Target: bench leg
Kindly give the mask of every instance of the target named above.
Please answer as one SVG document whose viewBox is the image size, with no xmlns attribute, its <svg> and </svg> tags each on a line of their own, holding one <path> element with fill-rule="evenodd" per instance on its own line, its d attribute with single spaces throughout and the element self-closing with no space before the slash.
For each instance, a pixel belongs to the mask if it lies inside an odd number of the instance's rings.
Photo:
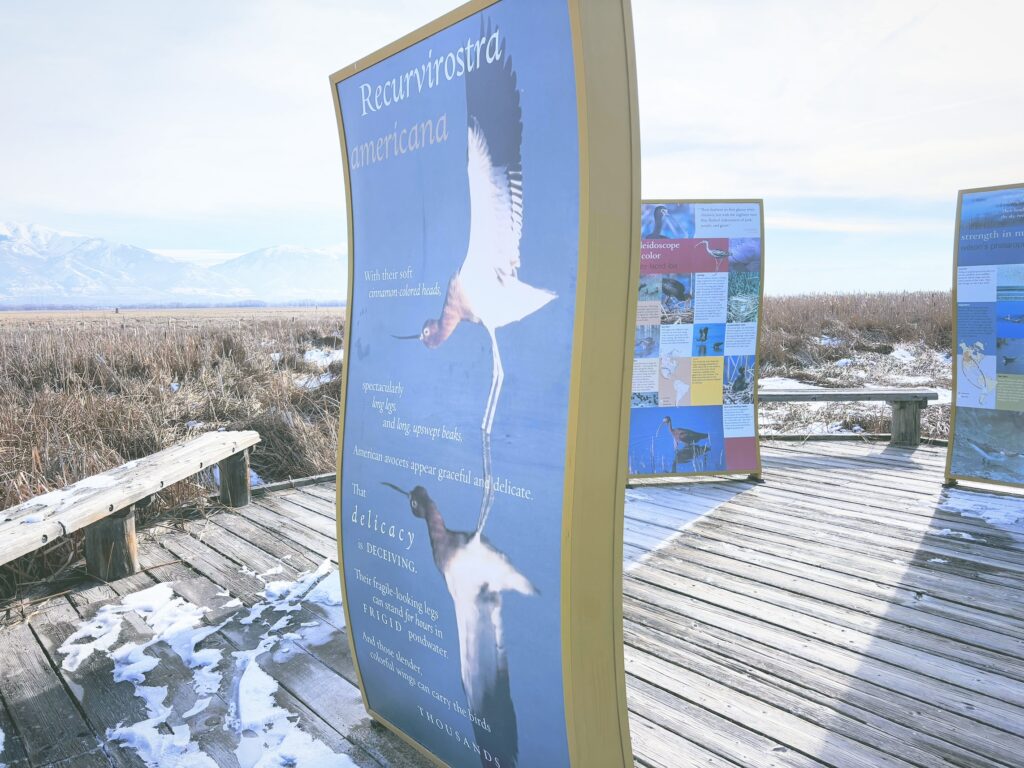
<svg viewBox="0 0 1024 768">
<path fill-rule="evenodd" d="M 250 500 L 250 484 L 248 450 L 244 450 L 219 462 L 220 484 L 219 496 L 222 503 L 230 507 L 241 507 L 247 505 Z"/>
<path fill-rule="evenodd" d="M 916 401 L 900 401 L 891 403 L 892 411 L 891 444 L 896 446 L 911 447 L 916 447 L 920 445 L 920 418 L 921 404 Z"/>
<path fill-rule="evenodd" d="M 89 574 L 104 581 L 113 581 L 137 573 L 139 568 L 134 506 L 111 515 L 86 527 L 85 538 L 86 566 Z"/>
</svg>

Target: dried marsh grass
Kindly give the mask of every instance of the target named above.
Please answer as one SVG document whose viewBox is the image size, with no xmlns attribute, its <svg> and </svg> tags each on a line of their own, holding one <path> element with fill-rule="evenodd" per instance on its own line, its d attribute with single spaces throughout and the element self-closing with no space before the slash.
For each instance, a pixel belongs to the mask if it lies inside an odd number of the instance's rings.
<svg viewBox="0 0 1024 768">
<path fill-rule="evenodd" d="M 932 292 L 817 294 L 765 298 L 760 354 L 763 374 L 775 368 L 817 365 L 852 356 L 855 352 L 879 352 L 888 355 L 896 344 L 920 344 L 935 350 L 947 351 L 951 348 L 952 316 L 950 292 Z"/>
<path fill-rule="evenodd" d="M 188 437 L 219 428 L 257 430 L 263 439 L 251 456 L 252 467 L 266 482 L 333 471 L 340 388 L 336 378 L 322 377 L 323 368 L 305 361 L 308 349 L 341 347 L 342 311 L 235 311 L 234 317 L 221 311 L 62 314 L 0 317 L 0 509 L 158 451 Z M 67 537 L 45 549 L 0 569 L 0 597 L 71 564 L 79 556 L 79 537 Z M 152 520 L 185 503 L 201 507 L 211 488 L 199 482 L 184 482 L 166 491 L 145 513 Z M 339 362 L 329 370 L 340 372 Z"/>
</svg>

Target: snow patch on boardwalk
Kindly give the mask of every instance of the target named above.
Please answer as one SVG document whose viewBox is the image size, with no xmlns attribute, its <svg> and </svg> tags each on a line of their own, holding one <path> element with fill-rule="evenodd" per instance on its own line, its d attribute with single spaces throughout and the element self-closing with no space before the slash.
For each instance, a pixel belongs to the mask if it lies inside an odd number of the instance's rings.
<svg viewBox="0 0 1024 768">
<path fill-rule="evenodd" d="M 239 600 L 230 600 L 218 610 L 240 608 L 219 624 L 211 625 L 204 620 L 210 609 L 198 606 L 175 594 L 171 584 L 162 583 L 102 607 L 90 621 L 84 621 L 60 648 L 63 669 L 72 673 L 96 653 L 111 660 L 113 682 L 130 682 L 145 706 L 146 717 L 136 723 L 122 723 L 106 732 L 106 739 L 132 749 L 149 768 L 217 768 L 217 763 L 195 739 L 189 721 L 203 713 L 216 699 L 228 713 L 224 728 L 231 737 L 239 768 L 355 766 L 349 757 L 334 751 L 298 727 L 298 715 L 279 705 L 278 684 L 260 665 L 257 659 L 277 650 L 282 641 L 297 639 L 314 645 L 326 642 L 331 633 L 318 622 L 300 622 L 297 615 L 304 606 L 336 607 L 341 605 L 340 579 L 328 559 L 319 568 L 292 581 L 267 581 L 261 600 L 246 611 Z M 237 625 L 266 627 L 254 647 L 233 651 L 227 659 L 219 648 L 202 646 L 206 639 L 234 621 Z M 170 650 L 190 672 L 190 677 L 176 681 L 174 690 L 147 681 Z M 140 618 L 151 633 L 144 642 L 120 641 L 126 623 L 138 628 Z M 178 713 L 173 703 L 188 700 L 188 710 Z M 274 568 L 260 578 L 283 572 Z"/>
<path fill-rule="evenodd" d="M 998 494 L 992 494 L 971 490 L 949 489 L 938 506 L 938 510 L 959 514 L 965 517 L 979 518 L 992 525 L 1014 533 L 1024 535 L 1024 498 Z"/>
</svg>

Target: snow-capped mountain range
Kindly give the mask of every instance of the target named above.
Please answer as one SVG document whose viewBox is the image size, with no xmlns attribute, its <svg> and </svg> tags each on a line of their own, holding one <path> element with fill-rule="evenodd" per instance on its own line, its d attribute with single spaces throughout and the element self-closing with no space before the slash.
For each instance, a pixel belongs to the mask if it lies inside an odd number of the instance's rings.
<svg viewBox="0 0 1024 768">
<path fill-rule="evenodd" d="M 73 306 L 78 307 L 130 305 L 208 305 L 247 302 L 288 303 L 302 302 L 335 303 L 345 301 L 347 263 L 340 251 L 309 249 L 296 246 L 277 246 L 251 252 L 210 267 L 173 259 L 135 246 L 115 243 L 99 238 L 61 232 L 38 225 L 0 222 L 0 308 Z"/>
</svg>

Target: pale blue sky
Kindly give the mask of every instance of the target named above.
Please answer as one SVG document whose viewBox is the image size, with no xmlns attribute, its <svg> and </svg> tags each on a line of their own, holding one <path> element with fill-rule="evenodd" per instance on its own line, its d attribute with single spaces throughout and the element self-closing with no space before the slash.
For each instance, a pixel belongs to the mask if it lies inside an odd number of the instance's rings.
<svg viewBox="0 0 1024 768">
<path fill-rule="evenodd" d="M 1024 7 L 1011 0 L 965 2 L 798 0 L 634 0 L 643 156 L 643 188 L 645 197 L 765 197 L 768 292 L 948 288 L 950 281 L 955 200 L 958 188 L 1024 181 L 1024 98 L 1018 55 Z M 127 242 L 174 255 L 208 259 L 281 243 L 326 247 L 345 240 L 341 162 L 327 75 L 457 5 L 444 1 L 188 0 L 164 3 L 0 0 L 0 219 L 28 221 Z"/>
</svg>

